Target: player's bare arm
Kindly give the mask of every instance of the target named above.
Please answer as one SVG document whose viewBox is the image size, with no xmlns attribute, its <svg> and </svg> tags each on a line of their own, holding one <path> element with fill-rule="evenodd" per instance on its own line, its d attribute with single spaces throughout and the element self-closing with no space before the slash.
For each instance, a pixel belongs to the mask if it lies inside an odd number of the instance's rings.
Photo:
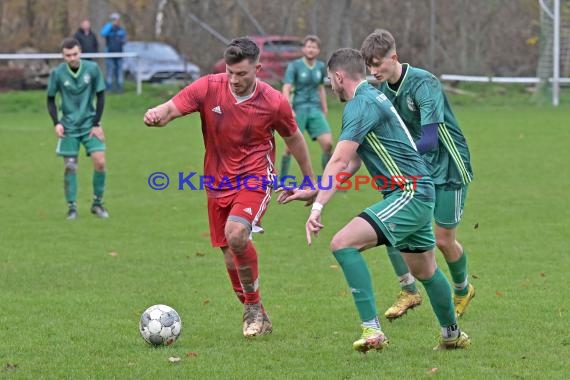
<svg viewBox="0 0 570 380">
<path fill-rule="evenodd" d="M 150 127 L 160 127 L 164 126 L 173 120 L 183 115 L 177 108 L 174 104 L 172 100 L 170 100 L 156 107 L 149 109 L 145 114 L 143 119 L 145 124 Z"/>
<path fill-rule="evenodd" d="M 324 85 L 320 85 L 318 89 L 320 102 L 321 104 L 321 108 L 324 115 L 327 116 L 328 112 L 328 108 L 326 95 L 326 91 Z"/>
<path fill-rule="evenodd" d="M 332 181 L 332 186 L 328 186 L 328 183 L 324 183 L 323 189 L 319 190 L 308 219 L 306 223 L 306 234 L 308 245 L 312 242 L 311 237 L 314 233 L 315 237 L 324 226 L 321 221 L 321 214 L 324 207 L 327 203 L 334 195 L 339 184 L 337 177 L 339 173 L 357 169 L 358 164 L 356 152 L 359 146 L 358 142 L 344 140 L 337 143 L 334 152 L 323 173 L 323 181 Z"/>
<path fill-rule="evenodd" d="M 291 98 L 291 96 L 292 84 L 287 84 L 289 83 L 285 84 L 284 84 L 282 88 L 282 93 L 289 102 Z M 295 112 L 296 111 L 292 110 L 294 118 L 296 116 Z"/>
<path fill-rule="evenodd" d="M 295 200 L 310 201 L 307 205 L 312 204 L 315 199 L 318 189 L 313 190 L 309 189 L 278 189 L 279 195 L 277 201 L 281 204 L 285 204 Z M 356 155 L 348 164 L 346 168 L 343 172 L 350 173 L 351 176 L 358 171 L 361 165 L 361 159 Z M 328 182 L 323 184 L 324 188 L 328 186 Z"/>
<path fill-rule="evenodd" d="M 310 178 L 315 184 L 314 180 L 315 180 L 312 168 L 309 154 L 307 145 L 305 140 L 299 129 L 294 134 L 283 138 L 287 147 L 292 154 L 299 165 L 301 171 L 304 176 Z"/>
<path fill-rule="evenodd" d="M 288 101 L 290 98 L 292 86 L 291 84 L 287 83 L 283 85 L 282 89 L 282 93 L 286 98 Z"/>
</svg>

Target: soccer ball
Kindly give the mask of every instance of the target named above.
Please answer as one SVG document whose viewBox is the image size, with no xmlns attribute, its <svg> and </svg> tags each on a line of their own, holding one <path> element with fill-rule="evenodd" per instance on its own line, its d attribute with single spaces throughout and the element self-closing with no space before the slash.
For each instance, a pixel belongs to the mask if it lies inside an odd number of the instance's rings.
<svg viewBox="0 0 570 380">
<path fill-rule="evenodd" d="M 148 307 L 142 314 L 140 319 L 139 328 L 141 335 L 146 342 L 155 346 L 162 345 L 170 345 L 174 343 L 181 333 L 182 323 L 179 315 L 174 309 L 166 305 L 158 304 Z"/>
</svg>

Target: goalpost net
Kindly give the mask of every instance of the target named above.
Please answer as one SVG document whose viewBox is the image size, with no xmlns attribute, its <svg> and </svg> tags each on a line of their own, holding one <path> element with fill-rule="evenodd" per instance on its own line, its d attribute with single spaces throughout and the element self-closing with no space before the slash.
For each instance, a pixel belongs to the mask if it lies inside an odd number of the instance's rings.
<svg viewBox="0 0 570 380">
<path fill-rule="evenodd" d="M 560 84 L 566 82 L 564 79 L 570 77 L 570 0 L 539 0 L 540 8 L 540 27 L 539 50 L 539 58 L 537 68 L 537 77 L 539 81 L 533 98 L 536 102 L 545 103 L 551 98 L 554 106 L 558 106 L 559 100 Z"/>
</svg>

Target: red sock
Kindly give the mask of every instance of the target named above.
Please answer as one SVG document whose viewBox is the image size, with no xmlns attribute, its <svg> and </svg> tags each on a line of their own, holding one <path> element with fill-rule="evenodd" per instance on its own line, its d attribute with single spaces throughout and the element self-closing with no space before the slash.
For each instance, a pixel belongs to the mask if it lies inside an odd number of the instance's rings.
<svg viewBox="0 0 570 380">
<path fill-rule="evenodd" d="M 251 241 L 249 241 L 246 246 L 246 247 L 241 255 L 234 255 L 234 262 L 238 272 L 245 303 L 250 304 L 260 303 L 260 294 L 258 280 L 259 273 L 258 270 L 258 260 L 257 253 Z"/>
<path fill-rule="evenodd" d="M 230 280 L 232 284 L 233 289 L 237 297 L 242 304 L 245 302 L 245 298 L 243 290 L 239 279 L 239 275 L 237 269 L 233 268 L 226 268 L 230 278 Z"/>
</svg>

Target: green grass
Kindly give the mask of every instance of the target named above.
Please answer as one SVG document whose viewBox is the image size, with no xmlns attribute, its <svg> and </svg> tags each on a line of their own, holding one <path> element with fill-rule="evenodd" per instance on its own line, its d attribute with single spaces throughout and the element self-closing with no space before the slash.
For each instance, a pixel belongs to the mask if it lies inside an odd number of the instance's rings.
<svg viewBox="0 0 570 380">
<path fill-rule="evenodd" d="M 209 245 L 205 194 L 199 191 L 151 190 L 146 183 L 150 172 L 163 171 L 175 178 L 177 172 L 201 171 L 203 150 L 198 116 L 188 117 L 163 130 L 145 128 L 141 120 L 145 110 L 172 95 L 175 88 L 145 87 L 143 96 L 108 96 L 104 122 L 108 145 L 108 184 L 106 200 L 112 218 L 100 221 L 89 214 L 91 163 L 82 155 L 79 166 L 79 220 L 66 222 L 62 185 L 62 162 L 54 155 L 55 141 L 42 92 L 0 93 L 0 166 L 2 213 L 0 220 L 0 377 L 28 379 L 95 378 L 99 379 L 204 378 L 333 379 L 381 378 L 548 379 L 566 378 L 570 370 L 569 305 L 566 276 L 570 263 L 568 244 L 569 132 L 570 108 L 566 92 L 558 109 L 521 102 L 524 96 L 453 96 L 452 101 L 470 145 L 476 178 L 471 187 L 458 237 L 470 254 L 470 273 L 478 294 L 460 325 L 472 336 L 472 348 L 457 352 L 431 352 L 439 329 L 428 303 L 395 323 L 381 322 L 392 343 L 386 352 L 362 355 L 352 351 L 351 343 L 359 334 L 359 321 L 344 279 L 327 247 L 333 233 L 378 196 L 370 189 L 338 194 L 324 213 L 325 230 L 310 248 L 305 245 L 304 226 L 308 211 L 300 203 L 284 206 L 273 203 L 264 219 L 265 234 L 255 239 L 260 256 L 262 293 L 276 331 L 271 335 L 247 342 L 241 335 L 241 307 L 231 290 L 220 253 Z M 138 318 L 144 309 L 155 302 L 174 306 L 183 319 L 183 335 L 172 347 L 154 349 L 146 345 L 138 334 Z M 391 304 L 399 288 L 383 247 L 365 253 L 373 275 L 381 313 Z M 341 107 L 332 99 L 330 119 L 337 136 Z M 319 161 L 319 147 L 309 144 L 316 168 Z M 167 362 L 170 356 L 182 358 L 178 365 Z"/>
</svg>

